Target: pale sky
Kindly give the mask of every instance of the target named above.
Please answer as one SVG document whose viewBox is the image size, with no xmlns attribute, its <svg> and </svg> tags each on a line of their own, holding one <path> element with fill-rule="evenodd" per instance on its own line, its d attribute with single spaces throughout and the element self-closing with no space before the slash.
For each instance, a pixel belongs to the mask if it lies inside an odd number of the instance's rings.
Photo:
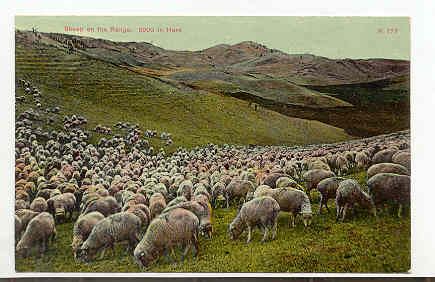
<svg viewBox="0 0 435 282">
<path fill-rule="evenodd" d="M 40 31 L 47 32 L 68 33 L 118 41 L 125 41 L 148 42 L 163 48 L 173 50 L 201 50 L 219 44 L 234 44 L 243 41 L 254 41 L 272 48 L 292 54 L 307 53 L 330 58 L 380 58 L 403 59 L 410 60 L 410 25 L 408 17 L 187 17 L 115 16 L 15 16 L 15 28 L 29 30 L 34 26 Z M 133 32 L 86 32 L 87 27 L 104 27 L 108 29 L 112 26 L 122 28 L 130 28 Z M 84 32 L 65 32 L 63 28 L 67 25 L 77 28 L 82 27 Z M 138 31 L 139 27 L 149 27 L 154 28 L 154 32 L 142 33 Z M 180 28 L 182 32 L 174 33 L 167 33 L 165 27 Z M 164 32 L 158 32 L 158 28 L 162 28 Z"/>
</svg>

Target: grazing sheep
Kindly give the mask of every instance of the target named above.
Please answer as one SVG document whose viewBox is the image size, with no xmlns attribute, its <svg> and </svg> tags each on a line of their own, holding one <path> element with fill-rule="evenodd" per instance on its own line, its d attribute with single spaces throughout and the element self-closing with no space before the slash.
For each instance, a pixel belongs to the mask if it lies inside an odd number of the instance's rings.
<svg viewBox="0 0 435 282">
<path fill-rule="evenodd" d="M 399 151 L 392 156 L 392 162 L 398 164 L 399 164 L 407 168 L 410 173 L 411 171 L 411 152 Z"/>
<path fill-rule="evenodd" d="M 77 262 L 77 252 L 79 248 L 82 244 L 87 239 L 93 228 L 98 222 L 106 217 L 98 211 L 95 211 L 79 217 L 75 223 L 73 229 L 73 238 L 71 246 L 73 252 L 74 258 Z"/>
<path fill-rule="evenodd" d="M 335 203 L 337 212 L 336 219 L 337 222 L 341 216 L 341 221 L 344 221 L 346 216 L 347 211 L 349 208 L 353 210 L 354 204 L 356 203 L 363 207 L 372 209 L 375 217 L 376 215 L 376 209 L 373 200 L 368 193 L 365 192 L 361 186 L 356 180 L 352 179 L 346 179 L 340 183 L 337 189 Z"/>
<path fill-rule="evenodd" d="M 401 217 L 402 208 L 405 206 L 409 206 L 410 202 L 410 176 L 396 174 L 390 173 L 380 173 L 372 177 L 367 181 L 367 185 L 375 203 L 377 207 L 378 206 L 385 203 L 390 202 L 394 204 L 399 204 L 398 217 Z"/>
<path fill-rule="evenodd" d="M 149 203 L 150 203 L 149 207 L 150 209 L 150 213 L 151 219 L 153 219 L 157 216 L 164 210 L 166 206 L 166 202 L 164 196 L 160 193 L 154 193 L 151 197 Z"/>
<path fill-rule="evenodd" d="M 381 173 L 393 173 L 403 175 L 407 175 L 409 176 L 410 174 L 407 168 L 399 164 L 389 163 L 380 163 L 373 165 L 368 169 L 367 174 L 367 179 L 369 179 L 375 175 Z"/>
<path fill-rule="evenodd" d="M 348 160 L 344 156 L 340 155 L 338 155 L 336 159 L 336 164 L 335 166 L 337 170 L 337 174 L 339 175 L 343 175 L 348 172 L 348 171 L 350 168 L 350 164 Z"/>
<path fill-rule="evenodd" d="M 288 177 L 281 177 L 277 179 L 275 187 L 278 188 L 282 188 L 287 187 L 296 188 L 297 186 L 297 182 L 292 179 Z"/>
<path fill-rule="evenodd" d="M 195 262 L 199 256 L 199 248 L 200 248 L 198 240 L 199 236 L 199 218 L 189 210 L 178 208 L 162 214 L 154 219 L 149 226 L 144 236 L 137 246 L 134 252 L 134 258 L 139 267 L 146 268 L 153 261 L 160 257 L 165 251 L 169 251 L 179 245 L 186 245 L 181 261 L 184 261 L 184 259 L 193 245 L 195 249 Z"/>
<path fill-rule="evenodd" d="M 148 226 L 151 220 L 150 217 L 150 213 L 148 209 L 145 212 L 143 208 L 138 206 L 139 205 L 134 205 L 130 207 L 126 212 L 131 213 L 137 216 L 141 221 L 141 228 L 142 228 L 146 229 Z"/>
<path fill-rule="evenodd" d="M 81 215 L 83 215 L 87 214 L 91 212 L 97 211 L 101 213 L 106 217 L 113 214 L 117 213 L 120 209 L 118 203 L 115 198 L 111 196 L 108 196 L 103 198 L 99 199 L 93 201 L 89 204 Z"/>
<path fill-rule="evenodd" d="M 398 151 L 396 150 L 386 149 L 378 152 L 373 156 L 372 160 L 372 164 L 385 163 L 391 163 L 392 161 L 392 156 Z"/>
<path fill-rule="evenodd" d="M 335 199 L 336 195 L 336 191 L 339 185 L 342 181 L 346 180 L 346 178 L 340 177 L 332 177 L 324 179 L 323 180 L 319 182 L 316 188 L 320 192 L 319 213 L 319 217 L 321 214 L 322 206 L 325 206 L 329 214 L 329 209 L 327 204 L 329 199 Z"/>
<path fill-rule="evenodd" d="M 182 182 L 181 183 L 177 191 L 177 196 L 185 196 L 188 201 L 189 201 L 192 199 L 193 193 L 193 184 L 191 180 L 186 180 Z"/>
<path fill-rule="evenodd" d="M 199 231 L 203 234 L 207 234 L 210 239 L 212 236 L 213 227 L 212 210 L 210 205 L 208 202 L 206 203 L 194 201 L 189 201 L 187 202 L 183 202 L 165 209 L 162 213 L 166 213 L 177 208 L 183 208 L 189 210 L 195 214 L 198 218 L 200 222 Z"/>
<path fill-rule="evenodd" d="M 15 201 L 15 210 L 28 209 L 29 209 L 29 203 L 26 201 L 22 199 L 19 199 Z"/>
<path fill-rule="evenodd" d="M 310 197 L 310 193 L 312 189 L 315 189 L 320 181 L 326 178 L 332 177 L 336 176 L 333 172 L 325 170 L 310 170 L 303 174 L 303 178 L 305 183 L 306 190 L 306 194 Z"/>
<path fill-rule="evenodd" d="M 73 193 L 65 193 L 63 194 L 57 195 L 47 200 L 48 210 L 54 217 L 57 221 L 58 218 L 62 218 L 66 219 L 67 215 L 68 212 L 69 214 L 69 220 L 72 220 L 73 212 L 73 211 L 75 207 L 76 199 Z"/>
<path fill-rule="evenodd" d="M 269 196 L 275 199 L 278 203 L 280 207 L 280 211 L 289 212 L 291 213 L 292 226 L 295 227 L 295 220 L 297 215 L 300 214 L 302 215 L 304 225 L 306 226 L 311 225 L 312 217 L 312 210 L 310 201 L 306 193 L 297 189 L 291 188 L 285 188 L 287 189 L 279 188 L 273 189 L 265 187 L 253 193 L 255 198 L 263 196 Z"/>
<path fill-rule="evenodd" d="M 45 199 L 41 197 L 36 197 L 32 202 L 30 206 L 30 210 L 32 210 L 38 212 L 43 212 L 48 210 L 48 205 Z"/>
<path fill-rule="evenodd" d="M 230 200 L 244 200 L 246 197 L 247 193 L 251 191 L 252 193 L 255 189 L 254 186 L 250 181 L 246 181 L 234 179 L 227 185 L 224 191 L 224 195 L 223 195 L 226 201 L 227 207 L 228 209 Z"/>
<path fill-rule="evenodd" d="M 264 184 L 269 186 L 272 188 L 276 188 L 276 184 L 278 179 L 282 177 L 286 177 L 288 178 L 289 176 L 285 174 L 281 173 L 272 173 L 267 175 L 266 175 L 259 184 Z"/>
<path fill-rule="evenodd" d="M 355 156 L 356 167 L 362 169 L 363 169 L 367 168 L 370 162 L 369 158 L 365 152 L 357 152 Z"/>
<path fill-rule="evenodd" d="M 229 226 L 227 232 L 232 240 L 236 240 L 246 227 L 248 231 L 248 238 L 246 244 L 250 244 L 252 228 L 258 227 L 262 231 L 263 235 L 262 242 L 264 242 L 267 238 L 269 231 L 272 230 L 272 240 L 275 239 L 277 230 L 277 221 L 280 210 L 279 204 L 272 197 L 262 196 L 263 197 L 256 198 L 243 204 L 236 217 Z"/>
<path fill-rule="evenodd" d="M 85 261 L 90 261 L 99 250 L 103 249 L 103 252 L 101 253 L 100 260 L 104 258 L 105 253 L 108 248 L 112 248 L 112 255 L 114 255 L 114 244 L 123 241 L 128 240 L 130 250 L 133 250 L 140 239 L 141 225 L 140 219 L 135 215 L 131 213 L 121 212 L 122 213 L 117 213 L 103 219 L 95 225 L 86 241 L 82 245 L 79 249 L 78 256 Z"/>
<path fill-rule="evenodd" d="M 42 212 L 32 219 L 29 223 L 21 239 L 18 243 L 16 248 L 16 252 L 21 255 L 27 257 L 31 248 L 36 245 L 39 245 L 39 252 L 41 256 L 46 250 L 47 244 L 50 238 L 53 243 L 56 235 L 56 231 L 54 219 L 52 215 L 46 212 Z"/>
<path fill-rule="evenodd" d="M 29 209 L 21 209 L 16 211 L 15 210 L 15 215 L 19 217 L 23 226 L 23 230 L 25 230 L 26 229 L 28 224 L 33 218 L 39 214 L 41 213 L 37 212 L 36 212 Z"/>
</svg>

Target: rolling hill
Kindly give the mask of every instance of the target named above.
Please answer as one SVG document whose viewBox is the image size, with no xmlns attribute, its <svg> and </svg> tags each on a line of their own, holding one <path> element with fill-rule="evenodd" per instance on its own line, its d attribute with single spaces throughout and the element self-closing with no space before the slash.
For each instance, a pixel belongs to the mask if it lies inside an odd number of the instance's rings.
<svg viewBox="0 0 435 282">
<path fill-rule="evenodd" d="M 258 144 L 262 145 L 324 143 L 346 140 L 354 136 L 365 137 L 409 128 L 409 61 L 379 59 L 357 60 L 335 60 L 308 54 L 289 54 L 249 41 L 233 45 L 222 44 L 198 51 L 178 51 L 166 50 L 145 42 L 119 42 L 65 34 L 45 33 L 34 34 L 28 31 L 16 31 L 16 79 L 24 78 L 33 81 L 43 92 L 42 104 L 49 106 L 60 105 L 63 114 L 78 113 L 88 118 L 90 129 L 99 123 L 110 126 L 119 121 L 138 123 L 141 127 L 171 132 L 175 136 L 172 150 L 178 146 L 195 146 L 210 142 L 217 143 Z M 31 100 L 17 104 L 17 114 L 33 104 Z M 24 95 L 21 89 L 17 86 L 16 96 Z M 154 140 L 154 145 L 159 146 L 158 141 Z"/>
</svg>

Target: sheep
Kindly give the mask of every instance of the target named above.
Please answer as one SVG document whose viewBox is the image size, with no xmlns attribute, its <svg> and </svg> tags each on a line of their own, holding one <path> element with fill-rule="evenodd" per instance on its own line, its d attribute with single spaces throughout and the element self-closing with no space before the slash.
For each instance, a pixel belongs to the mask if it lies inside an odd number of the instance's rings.
<svg viewBox="0 0 435 282">
<path fill-rule="evenodd" d="M 346 215 L 347 211 L 350 207 L 353 211 L 354 204 L 356 203 L 363 207 L 367 208 L 371 208 L 375 217 L 376 217 L 376 209 L 373 200 L 369 194 L 365 192 L 361 186 L 356 180 L 352 179 L 346 179 L 340 183 L 337 189 L 336 194 L 335 202 L 337 214 L 336 215 L 336 221 L 340 220 L 344 222 Z"/>
<path fill-rule="evenodd" d="M 38 212 L 33 211 L 29 209 L 22 209 L 15 211 L 15 215 L 19 217 L 23 226 L 23 230 L 25 230 L 29 222 L 40 213 Z"/>
<path fill-rule="evenodd" d="M 336 159 L 336 164 L 335 166 L 338 171 L 337 172 L 338 175 L 343 175 L 348 172 L 348 171 L 350 168 L 350 164 L 348 160 L 348 159 L 341 155 L 338 155 Z"/>
<path fill-rule="evenodd" d="M 179 208 L 183 208 L 189 210 L 195 214 L 198 218 L 200 222 L 199 231 L 203 234 L 207 234 L 210 239 L 212 236 L 213 224 L 212 213 L 212 209 L 209 203 L 200 202 L 194 201 L 187 201 L 189 202 L 184 202 L 167 208 L 163 210 L 162 214 L 166 213 L 174 209 Z"/>
<path fill-rule="evenodd" d="M 149 203 L 150 203 L 149 207 L 150 209 L 150 213 L 151 219 L 155 218 L 158 215 L 164 210 L 166 206 L 166 202 L 164 196 L 160 193 L 154 193 L 151 197 Z"/>
<path fill-rule="evenodd" d="M 401 216 L 402 208 L 405 206 L 409 206 L 410 200 L 410 176 L 391 173 L 381 173 L 372 177 L 367 181 L 367 185 L 371 194 L 376 205 L 382 204 L 390 201 L 394 204 L 399 204 L 398 215 L 399 219 Z"/>
<path fill-rule="evenodd" d="M 103 198 L 95 200 L 89 203 L 89 204 L 86 208 L 81 215 L 84 215 L 94 211 L 98 211 L 104 215 L 106 217 L 113 214 L 117 213 L 120 209 L 118 204 L 115 198 L 111 196 L 108 196 Z"/>
<path fill-rule="evenodd" d="M 34 245 L 39 244 L 39 252 L 41 256 L 42 256 L 46 249 L 48 241 L 51 239 L 52 243 L 55 241 L 56 231 L 54 219 L 52 215 L 47 212 L 42 212 L 32 219 L 29 223 L 21 239 L 18 243 L 16 249 L 17 253 L 26 257 L 28 256 L 30 250 Z"/>
<path fill-rule="evenodd" d="M 297 187 L 297 182 L 292 179 L 288 177 L 281 177 L 276 180 L 276 182 L 275 187 L 278 188 L 288 187 L 295 188 Z"/>
<path fill-rule="evenodd" d="M 195 261 L 198 259 L 200 250 L 198 238 L 199 238 L 199 218 L 189 210 L 178 208 L 162 214 L 154 219 L 149 226 L 144 236 L 134 251 L 134 258 L 139 267 L 144 268 L 148 267 L 150 263 L 158 258 L 166 251 L 168 251 L 179 245 L 186 245 L 181 261 L 183 262 L 185 257 L 193 245 L 195 249 Z"/>
<path fill-rule="evenodd" d="M 251 181 L 246 181 L 234 179 L 226 186 L 224 191 L 224 195 L 223 195 L 226 201 L 227 209 L 229 208 L 229 201 L 232 200 L 236 199 L 243 200 L 246 198 L 247 193 L 251 191 L 252 193 L 254 190 L 254 186 Z"/>
<path fill-rule="evenodd" d="M 277 201 L 271 197 L 263 196 L 262 197 L 256 198 L 248 202 L 244 203 L 234 220 L 231 223 L 228 228 L 227 232 L 231 240 L 236 240 L 246 227 L 248 231 L 248 238 L 246 244 L 250 244 L 252 228 L 259 227 L 263 234 L 262 242 L 266 241 L 269 231 L 272 230 L 272 240 L 275 239 L 277 231 L 277 221 L 280 210 L 280 207 Z"/>
<path fill-rule="evenodd" d="M 385 163 L 391 163 L 392 161 L 392 156 L 398 151 L 396 150 L 386 149 L 378 152 L 373 156 L 371 164 Z"/>
<path fill-rule="evenodd" d="M 29 209 L 29 203 L 26 201 L 22 199 L 19 199 L 15 201 L 15 210 L 25 209 Z"/>
<path fill-rule="evenodd" d="M 346 180 L 346 178 L 340 177 L 332 177 L 324 179 L 318 183 L 316 189 L 320 192 L 319 213 L 319 217 L 321 214 L 322 206 L 325 206 L 329 214 L 329 209 L 327 204 L 329 199 L 335 199 L 336 195 L 336 191 L 339 185 L 342 181 Z"/>
<path fill-rule="evenodd" d="M 103 259 L 106 251 L 108 248 L 112 248 L 112 255 L 114 255 L 114 244 L 123 241 L 128 240 L 130 250 L 133 250 L 135 245 L 140 241 L 141 224 L 140 219 L 135 215 L 131 213 L 121 212 L 122 213 L 117 213 L 103 219 L 95 225 L 86 241 L 82 245 L 79 249 L 78 253 L 78 257 L 87 262 L 93 259 L 93 257 L 99 250 L 104 249 L 99 259 Z"/>
<path fill-rule="evenodd" d="M 139 205 L 134 205 L 129 207 L 129 208 L 126 212 L 134 214 L 139 217 L 139 218 L 141 221 L 141 228 L 142 228 L 146 229 L 148 226 L 151 220 L 150 216 L 150 212 L 148 208 L 145 205 L 141 204 L 137 204 Z"/>
<path fill-rule="evenodd" d="M 73 211 L 75 207 L 76 199 L 73 193 L 65 193 L 63 194 L 57 195 L 47 200 L 48 210 L 55 218 L 56 220 L 59 218 L 65 218 L 67 217 L 67 213 L 69 213 L 69 220 L 72 220 L 73 212 Z"/>
<path fill-rule="evenodd" d="M 77 261 L 77 253 L 79 248 L 85 240 L 86 241 L 94 226 L 100 221 L 106 217 L 98 211 L 95 211 L 79 217 L 75 223 L 73 229 L 73 237 L 71 246 L 73 254 L 75 261 Z"/>
<path fill-rule="evenodd" d="M 286 177 L 288 178 L 289 176 L 285 174 L 281 173 L 272 173 L 267 175 L 266 175 L 259 184 L 264 184 L 269 186 L 272 188 L 276 188 L 276 184 L 278 179 L 282 177 Z"/>
<path fill-rule="evenodd" d="M 403 175 L 407 175 L 409 176 L 410 174 L 407 168 L 399 164 L 389 163 L 379 163 L 374 165 L 373 165 L 368 169 L 366 178 L 369 179 L 375 175 L 381 173 L 393 173 Z"/>
<path fill-rule="evenodd" d="M 392 162 L 398 164 L 399 164 L 407 168 L 410 173 L 411 171 L 411 152 L 399 151 L 393 155 L 392 158 Z"/>
<path fill-rule="evenodd" d="M 303 174 L 303 178 L 305 183 L 306 190 L 306 194 L 310 197 L 310 193 L 312 189 L 315 189 L 320 181 L 326 178 L 332 177 L 336 176 L 333 172 L 325 170 L 309 170 Z"/>
<path fill-rule="evenodd" d="M 30 206 L 30 210 L 32 210 L 38 212 L 43 212 L 48 210 L 48 205 L 45 199 L 41 197 L 36 197 L 32 202 Z"/>
<path fill-rule="evenodd" d="M 291 188 L 285 188 L 287 189 L 279 188 L 273 189 L 265 187 L 253 193 L 255 198 L 263 196 L 269 196 L 275 199 L 278 203 L 281 211 L 289 212 L 291 213 L 292 227 L 295 227 L 295 220 L 297 215 L 301 214 L 303 221 L 305 227 L 311 225 L 312 219 L 312 210 L 310 201 L 306 193 L 297 189 Z"/>
<path fill-rule="evenodd" d="M 360 168 L 364 169 L 368 166 L 370 161 L 369 158 L 365 152 L 357 152 L 355 156 L 356 167 L 362 169 Z"/>
<path fill-rule="evenodd" d="M 186 180 L 182 182 L 181 182 L 177 191 L 177 196 L 185 196 L 187 200 L 191 200 L 193 193 L 193 184 L 191 180 Z"/>
</svg>

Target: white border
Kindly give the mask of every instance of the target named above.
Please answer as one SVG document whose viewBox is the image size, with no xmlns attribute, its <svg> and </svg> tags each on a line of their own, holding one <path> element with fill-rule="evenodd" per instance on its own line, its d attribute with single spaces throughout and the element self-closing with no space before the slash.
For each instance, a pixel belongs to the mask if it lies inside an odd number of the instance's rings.
<svg viewBox="0 0 435 282">
<path fill-rule="evenodd" d="M 3 98 L 0 111 L 2 130 L 4 134 L 0 151 L 2 158 L 0 165 L 2 179 L 0 203 L 0 226 L 4 226 L 4 232 L 0 232 L 0 277 L 57 277 L 61 276 L 76 277 L 99 277 L 103 276 L 124 277 L 204 277 L 208 276 L 221 277 L 308 277 L 410 277 L 435 275 L 435 235 L 433 219 L 434 193 L 431 180 L 434 167 L 430 165 L 434 150 L 430 146 L 434 136 L 432 122 L 434 106 L 434 83 L 435 77 L 433 55 L 435 51 L 433 32 L 434 23 L 432 14 L 435 9 L 433 1 L 373 0 L 358 1 L 340 0 L 316 1 L 261 1 L 257 0 L 181 1 L 88 1 L 84 0 L 64 1 L 38 1 L 32 2 L 20 0 L 13 2 L 14 7 L 4 8 L 0 11 L 1 30 L 3 41 L 0 48 Z M 13 208 L 13 176 L 14 118 L 14 34 L 14 15 L 160 15 L 171 16 L 175 15 L 242 16 L 377 16 L 411 16 L 411 101 L 412 118 L 411 122 L 413 159 L 412 178 L 412 200 L 413 204 L 412 219 L 412 274 L 334 274 L 310 273 L 304 274 L 240 273 L 186 273 L 182 274 L 170 273 L 116 273 L 112 274 L 90 273 L 14 273 L 13 228 L 13 221 L 11 215 Z"/>
</svg>

